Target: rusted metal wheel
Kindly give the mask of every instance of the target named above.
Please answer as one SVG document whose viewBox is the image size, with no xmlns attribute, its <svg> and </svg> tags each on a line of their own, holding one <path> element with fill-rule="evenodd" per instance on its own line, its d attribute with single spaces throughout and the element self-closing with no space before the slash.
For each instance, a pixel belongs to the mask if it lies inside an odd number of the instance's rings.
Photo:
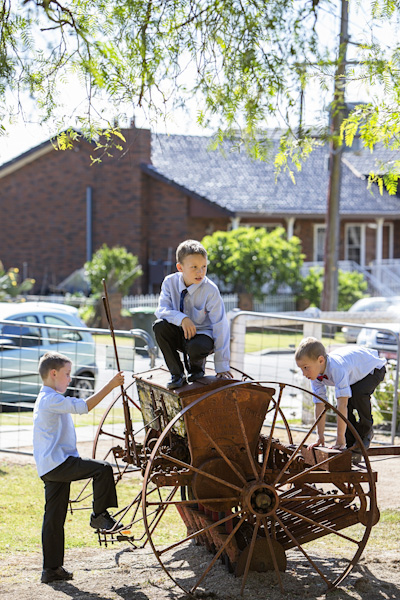
<svg viewBox="0 0 400 600">
<path fill-rule="evenodd" d="M 119 536 L 121 542 L 125 539 L 137 547 L 144 547 L 148 540 L 147 533 L 144 527 L 141 508 L 142 494 L 142 475 L 147 460 L 160 434 L 157 430 L 141 426 L 137 432 L 140 442 L 136 444 L 137 452 L 130 451 L 130 462 L 126 460 L 126 450 L 125 423 L 116 422 L 112 411 L 121 404 L 121 394 L 110 403 L 98 426 L 93 446 L 92 458 L 106 460 L 113 465 L 116 485 L 123 478 L 130 476 L 141 485 L 127 506 L 122 506 L 114 516 L 118 521 L 124 524 L 124 531 L 129 530 L 126 537 Z M 153 510 L 148 512 L 148 527 L 150 532 L 154 530 L 163 514 L 163 509 Z M 150 484 L 146 491 L 146 495 L 153 503 L 162 500 L 158 487 Z M 128 397 L 131 409 L 138 406 Z M 107 534 L 103 534 L 107 542 Z"/>
<path fill-rule="evenodd" d="M 307 449 L 315 424 L 301 433 L 294 445 L 289 425 L 281 419 L 285 395 L 290 388 L 310 393 L 296 386 L 264 382 L 239 382 L 203 395 L 184 408 L 169 424 L 156 442 L 146 467 L 142 498 L 144 522 L 149 541 L 161 566 L 176 584 L 189 594 L 207 585 L 207 575 L 211 570 L 220 568 L 219 559 L 241 578 L 242 593 L 251 571 L 273 571 L 283 591 L 286 575 L 281 574 L 287 569 L 301 580 L 299 565 L 307 578 L 311 574 L 321 578 L 328 588 L 338 586 L 358 561 L 366 545 L 371 529 L 379 517 L 376 505 L 375 482 L 367 454 L 355 429 L 344 419 L 360 446 L 364 467 L 351 466 L 351 451 L 342 452 L 325 449 Z M 191 458 L 185 461 L 175 457 L 168 450 L 168 436 L 171 430 L 181 430 L 184 423 Z M 191 554 L 189 546 L 194 542 L 210 551 L 209 557 L 189 561 L 186 569 L 182 569 L 182 561 Z M 156 511 L 160 516 L 155 528 L 149 521 L 148 515 Z M 150 497 L 148 491 L 156 486 L 161 491 L 159 500 Z M 323 415 L 331 408 L 338 418 L 344 418 L 325 401 Z M 179 577 L 174 575 L 174 565 L 180 563 Z M 257 423 L 262 425 L 267 418 L 259 435 Z M 180 495 L 181 486 L 189 493 Z M 177 525 L 176 510 L 181 518 Z M 170 535 L 167 543 L 165 531 Z"/>
</svg>

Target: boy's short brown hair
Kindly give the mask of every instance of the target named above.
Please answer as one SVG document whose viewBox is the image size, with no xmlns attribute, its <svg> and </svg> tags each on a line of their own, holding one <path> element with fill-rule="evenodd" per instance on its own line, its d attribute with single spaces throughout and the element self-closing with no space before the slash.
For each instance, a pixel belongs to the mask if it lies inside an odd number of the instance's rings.
<svg viewBox="0 0 400 600">
<path fill-rule="evenodd" d="M 182 242 L 178 247 L 176 251 L 176 263 L 182 263 L 185 258 L 190 255 L 197 254 L 201 255 L 207 259 L 207 252 L 200 242 L 196 240 L 189 239 Z"/>
<path fill-rule="evenodd" d="M 42 380 L 46 378 L 52 369 L 59 370 L 67 364 L 72 364 L 72 361 L 66 356 L 60 353 L 53 351 L 46 352 L 41 358 L 40 357 L 38 370 Z"/>
<path fill-rule="evenodd" d="M 327 355 L 326 350 L 323 344 L 317 339 L 313 337 L 307 337 L 302 340 L 296 350 L 295 355 L 295 359 L 296 361 L 300 360 L 304 358 L 308 358 L 313 360 L 317 360 L 319 356 L 323 356 L 326 360 Z"/>
</svg>

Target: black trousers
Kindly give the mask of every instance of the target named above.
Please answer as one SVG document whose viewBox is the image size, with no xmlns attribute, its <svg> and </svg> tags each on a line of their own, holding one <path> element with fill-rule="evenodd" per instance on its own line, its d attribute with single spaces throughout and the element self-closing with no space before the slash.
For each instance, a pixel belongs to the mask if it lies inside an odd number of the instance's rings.
<svg viewBox="0 0 400 600">
<path fill-rule="evenodd" d="M 366 436 L 371 429 L 373 424 L 373 420 L 371 406 L 371 396 L 377 387 L 383 380 L 386 373 L 386 368 L 374 369 L 374 372 L 368 375 L 358 382 L 350 386 L 352 391 L 352 395 L 348 401 L 348 419 L 362 439 Z M 351 447 L 355 442 L 354 436 L 347 427 L 345 436 L 347 448 Z M 355 411 L 358 413 L 358 418 L 356 418 Z"/>
<path fill-rule="evenodd" d="M 172 375 L 179 375 L 184 373 L 184 367 L 177 351 L 185 352 L 189 360 L 189 368 L 190 372 L 201 370 L 207 356 L 212 352 L 214 345 L 212 338 L 203 334 L 196 334 L 191 340 L 185 340 L 182 328 L 175 325 L 163 319 L 159 319 L 153 323 L 153 329 L 156 340 L 164 357 L 167 367 Z"/>
<path fill-rule="evenodd" d="M 68 506 L 71 482 L 82 479 L 93 478 L 93 512 L 98 513 L 104 512 L 108 507 L 118 507 L 113 471 L 111 465 L 107 462 L 77 457 L 68 457 L 65 462 L 41 477 L 44 482 L 45 490 L 45 509 L 42 530 L 43 568 L 56 568 L 62 566 L 64 561 L 64 527 Z"/>
</svg>

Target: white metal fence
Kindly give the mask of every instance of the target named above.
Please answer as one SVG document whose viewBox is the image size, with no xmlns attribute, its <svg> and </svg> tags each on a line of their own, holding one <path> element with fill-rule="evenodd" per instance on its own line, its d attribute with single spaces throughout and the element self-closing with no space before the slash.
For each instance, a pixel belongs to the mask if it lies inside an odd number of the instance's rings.
<svg viewBox="0 0 400 600">
<path fill-rule="evenodd" d="M 294 296 L 286 294 L 279 295 L 274 295 L 266 296 L 263 301 L 254 301 L 254 310 L 258 312 L 274 312 L 291 311 L 295 310 L 295 304 L 296 304 Z M 122 301 L 122 307 L 128 309 L 133 308 L 148 307 L 156 309 L 158 305 L 159 294 L 153 294 L 151 295 L 145 295 L 125 296 Z M 237 294 L 231 293 L 233 294 L 221 294 L 225 306 L 226 312 L 228 312 L 237 308 L 239 303 L 239 299 Z"/>
<path fill-rule="evenodd" d="M 351 315 L 354 319 L 358 319 L 359 323 L 344 321 L 345 313 L 320 313 L 320 318 L 306 318 L 303 313 L 281 314 L 246 312 L 242 311 L 231 314 L 231 365 L 249 375 L 256 380 L 265 381 L 276 381 L 307 389 L 309 384 L 295 364 L 294 357 L 295 349 L 303 337 L 312 336 L 322 340 L 328 352 L 336 347 L 346 345 L 340 329 L 344 326 L 372 331 L 376 331 L 376 326 L 368 326 L 360 322 L 360 316 Z M 398 405 L 399 371 L 400 338 L 397 332 L 389 328 L 383 323 L 379 330 L 389 335 L 394 342 L 395 348 L 389 354 L 395 357 L 388 362 L 386 377 L 374 393 L 373 402 L 374 417 L 377 428 L 383 435 L 391 435 L 391 444 L 399 433 L 400 421 Z M 284 409 L 302 424 L 311 418 L 310 413 L 312 407 L 303 393 L 294 393 Z M 381 315 L 376 320 L 385 318 Z"/>
<path fill-rule="evenodd" d="M 296 307 L 296 300 L 294 296 L 290 294 L 281 294 L 277 295 L 268 295 L 261 301 L 254 301 L 254 310 L 257 312 L 277 312 L 294 311 Z M 66 296 L 55 295 L 47 296 L 39 296 L 30 295 L 23 297 L 28 301 L 42 301 L 58 303 L 66 303 L 78 307 L 98 302 L 92 298 L 68 295 Z M 159 298 L 159 294 L 148 294 L 144 295 L 133 295 L 122 297 L 122 308 L 127 309 L 146 307 L 156 309 L 158 305 Z M 221 294 L 225 307 L 226 313 L 238 307 L 239 303 L 238 293 Z"/>
<path fill-rule="evenodd" d="M 0 451 L 32 453 L 32 414 L 34 403 L 41 386 L 38 370 L 39 359 L 48 350 L 58 351 L 72 360 L 72 381 L 67 393 L 79 397 L 86 398 L 104 385 L 116 371 L 117 365 L 113 343 L 108 330 L 91 328 L 62 326 L 18 321 L 0 320 Z M 136 329 L 131 331 L 116 330 L 117 350 L 120 368 L 125 371 L 125 385 L 131 388 L 133 382 L 132 373 L 146 370 L 154 366 L 156 354 L 152 339 L 146 331 Z M 92 443 L 97 426 L 110 399 L 119 395 L 120 391 L 117 387 L 103 405 L 96 407 L 90 414 L 90 420 L 86 419 L 86 428 L 78 428 L 81 435 L 85 434 Z M 144 357 L 136 353 L 136 344 L 137 340 L 145 344 L 148 354 Z"/>
<path fill-rule="evenodd" d="M 75 333 L 80 332 L 80 328 L 56 327 L 52 325 L 36 324 L 39 333 L 39 337 L 26 330 L 27 322 L 0 321 L 0 326 L 6 324 L 16 327 L 15 332 L 9 331 L 8 342 L 0 344 L 0 450 L 19 452 L 31 445 L 33 401 L 39 388 L 37 361 L 50 342 L 53 349 L 68 353 L 80 371 L 75 378 L 75 385 L 83 394 L 92 392 L 89 384 L 93 382 L 96 389 L 107 381 L 116 367 L 112 342 L 107 330 L 82 328 L 82 332 L 90 332 L 94 344 L 91 352 L 81 352 Z M 343 326 L 366 326 L 339 320 L 344 315 L 328 313 L 325 319 L 304 317 L 304 313 L 282 314 L 231 311 L 229 315 L 231 322 L 231 365 L 257 380 L 290 384 L 293 391 L 286 394 L 282 410 L 287 419 L 298 424 L 309 423 L 311 407 L 305 400 L 305 394 L 297 390 L 307 388 L 308 383 L 296 367 L 294 359 L 295 348 L 304 336 L 311 335 L 322 339 L 328 351 L 345 342 L 337 334 Z M 391 363 L 387 377 L 374 396 L 374 410 L 377 417 L 376 423 L 382 434 L 391 435 L 392 443 L 398 431 L 398 395 L 399 379 L 398 360 Z M 145 371 L 154 364 L 154 354 L 150 359 L 137 354 L 135 350 L 135 338 L 141 336 L 145 341 L 150 339 L 148 333 L 135 330 L 135 334 L 125 331 L 116 331 L 119 340 L 118 349 L 121 366 L 126 372 L 126 384 L 132 385 L 131 372 Z M 99 421 L 104 411 L 104 407 L 100 407 L 94 411 L 88 435 L 93 441 L 96 420 Z M 92 376 L 84 368 L 89 355 L 93 356 L 96 368 Z M 400 344 L 399 336 L 393 331 L 389 331 Z M 79 374 L 84 385 L 79 386 Z M 36 325 L 29 322 L 29 329 Z M 157 364 L 163 363 L 160 357 Z"/>
</svg>

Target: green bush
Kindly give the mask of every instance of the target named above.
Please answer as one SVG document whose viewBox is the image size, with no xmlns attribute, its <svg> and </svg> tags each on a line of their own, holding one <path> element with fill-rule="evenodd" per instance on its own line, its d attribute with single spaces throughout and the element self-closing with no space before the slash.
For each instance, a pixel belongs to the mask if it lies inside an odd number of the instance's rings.
<svg viewBox="0 0 400 600">
<path fill-rule="evenodd" d="M 365 297 L 368 285 L 364 278 L 363 274 L 356 272 L 351 272 L 343 271 L 339 269 L 338 274 L 338 305 L 337 310 L 342 311 L 346 311 L 358 300 Z M 302 287 L 301 296 L 309 300 L 311 306 L 320 306 L 321 297 L 323 286 L 323 276 L 324 270 L 318 267 L 311 267 L 306 277 L 302 277 Z"/>
<path fill-rule="evenodd" d="M 385 378 L 382 382 L 376 389 L 373 395 L 373 406 L 375 410 L 377 424 L 383 423 L 387 424 L 387 428 L 390 429 L 391 425 L 393 409 L 393 402 L 395 387 L 395 378 L 396 372 L 395 363 L 392 361 L 388 361 L 386 368 L 387 372 Z M 396 431 L 399 431 L 400 421 L 400 411 L 398 409 L 396 423 Z"/>
<path fill-rule="evenodd" d="M 35 283 L 34 279 L 27 278 L 20 283 L 20 276 L 18 268 L 10 268 L 6 272 L 1 261 L 0 262 L 0 301 L 6 300 L 9 298 L 13 298 L 19 295 L 24 294 L 31 290 Z"/>
<path fill-rule="evenodd" d="M 109 293 L 118 292 L 125 295 L 129 290 L 135 280 L 142 275 L 142 271 L 141 267 L 138 263 L 138 258 L 129 252 L 124 247 L 116 246 L 110 249 L 105 243 L 101 248 L 96 251 L 91 260 L 85 263 L 84 268 L 90 283 L 92 295 L 103 293 L 103 285 L 102 280 L 105 279 Z"/>
<path fill-rule="evenodd" d="M 262 290 L 264 285 L 268 285 L 269 293 L 276 293 L 280 285 L 286 284 L 296 291 L 300 280 L 300 270 L 303 260 L 300 241 L 296 236 L 287 241 L 285 229 L 277 228 L 269 234 L 264 228 L 246 227 L 241 227 L 229 231 L 218 231 L 203 238 L 202 242 L 208 253 L 210 276 L 215 275 L 228 291 L 240 293 L 245 292 L 252 294 L 255 299 L 263 300 L 264 294 Z"/>
</svg>

